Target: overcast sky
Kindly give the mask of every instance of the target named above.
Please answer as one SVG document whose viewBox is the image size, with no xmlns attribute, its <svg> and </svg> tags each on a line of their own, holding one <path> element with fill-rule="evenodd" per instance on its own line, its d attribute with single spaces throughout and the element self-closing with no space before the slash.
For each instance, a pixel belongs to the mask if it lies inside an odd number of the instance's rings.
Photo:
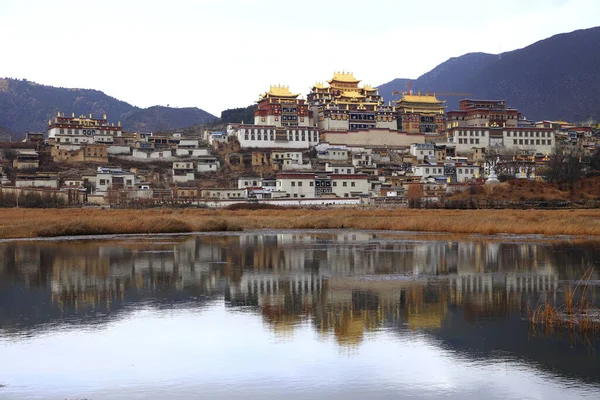
<svg viewBox="0 0 600 400">
<path fill-rule="evenodd" d="M 141 0 L 110 0 L 96 1 L 74 0 L 0 0 L 0 77 L 23 78 L 47 85 L 98 89 L 112 96 L 138 106 L 167 105 L 178 107 L 197 106 L 218 116 L 223 109 L 249 105 L 272 84 L 286 84 L 293 92 L 305 94 L 316 81 L 327 81 L 335 70 L 351 71 L 366 84 L 378 85 L 396 78 L 415 78 L 449 58 L 471 52 L 497 53 L 520 48 L 555 34 L 599 25 L 600 0 L 506 0 L 499 2 L 472 0 L 387 1 L 307 0 L 297 2 L 278 0 L 177 0 L 163 1 Z"/>
</svg>

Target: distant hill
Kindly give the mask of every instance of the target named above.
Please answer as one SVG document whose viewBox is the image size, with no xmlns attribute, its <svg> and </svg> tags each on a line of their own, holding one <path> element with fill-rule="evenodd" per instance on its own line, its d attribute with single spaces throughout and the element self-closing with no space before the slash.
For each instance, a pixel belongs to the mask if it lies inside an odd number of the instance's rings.
<svg viewBox="0 0 600 400">
<path fill-rule="evenodd" d="M 240 108 L 229 109 L 222 111 L 220 119 L 222 123 L 254 123 L 254 113 L 258 108 L 257 103 L 246 107 Z"/>
<path fill-rule="evenodd" d="M 560 119 L 577 122 L 593 119 L 600 120 L 600 50 L 600 27 L 599 27 L 554 36 L 521 49 L 496 55 L 481 53 L 471 53 L 450 59 L 413 81 L 412 86 L 413 91 L 430 92 L 451 92 L 472 93 L 475 98 L 506 99 L 508 105 L 518 108 L 528 119 Z M 406 79 L 397 79 L 379 86 L 379 92 L 387 100 L 399 97 L 392 97 L 392 91 L 406 91 Z M 448 109 L 456 109 L 461 96 L 453 97 L 439 95 L 439 98 L 447 100 Z"/>
<path fill-rule="evenodd" d="M 15 137 L 15 139 L 18 135 L 15 132 L 11 130 L 0 126 L 0 141 L 12 141 L 13 137 Z"/>
<path fill-rule="evenodd" d="M 109 121 L 116 124 L 119 120 L 125 129 L 131 131 L 137 130 L 148 131 L 166 130 L 208 123 L 217 118 L 207 112 L 197 108 L 175 108 L 156 106 L 145 109 L 136 107 L 107 95 L 97 90 L 60 88 L 42 85 L 25 80 L 19 80 L 0 77 L 0 127 L 16 133 L 19 137 L 23 136 L 25 131 L 42 131 L 46 129 L 47 121 L 62 111 L 66 114 L 87 115 L 91 113 L 96 117 L 106 114 Z"/>
</svg>

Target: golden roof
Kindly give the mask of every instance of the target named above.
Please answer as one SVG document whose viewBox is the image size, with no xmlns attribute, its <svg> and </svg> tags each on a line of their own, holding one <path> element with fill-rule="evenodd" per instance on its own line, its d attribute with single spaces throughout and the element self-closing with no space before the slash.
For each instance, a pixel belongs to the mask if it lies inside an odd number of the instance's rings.
<svg viewBox="0 0 600 400">
<path fill-rule="evenodd" d="M 361 80 L 357 80 L 352 73 L 348 72 L 335 72 L 333 76 L 332 82 L 333 81 L 348 82 L 357 83 Z"/>
<path fill-rule="evenodd" d="M 354 319 L 347 316 L 343 316 L 341 321 L 334 326 L 334 334 L 337 342 L 341 345 L 355 345 L 359 344 L 362 340 L 364 334 L 365 324 L 363 320 L 358 318 Z"/>
<path fill-rule="evenodd" d="M 362 88 L 366 91 L 376 91 L 377 89 L 372 87 L 371 85 L 364 85 L 364 88 Z"/>
<path fill-rule="evenodd" d="M 362 98 L 365 96 L 356 91 L 343 91 L 342 93 L 342 97 L 353 98 Z"/>
<path fill-rule="evenodd" d="M 436 94 L 428 94 L 424 95 L 418 94 L 413 94 L 409 95 L 407 94 L 403 94 L 401 100 L 400 98 L 399 102 L 403 102 L 426 103 L 443 103 L 443 101 L 438 99 L 435 95 Z"/>
<path fill-rule="evenodd" d="M 314 86 L 314 88 L 320 89 L 324 89 L 325 87 L 325 85 L 324 84 L 319 82 L 318 84 L 317 82 Z"/>
<path fill-rule="evenodd" d="M 300 94 L 295 94 L 291 93 L 288 86 L 276 85 L 271 85 L 270 88 L 269 92 L 265 93 L 262 97 L 291 97 L 295 98 Z"/>
</svg>

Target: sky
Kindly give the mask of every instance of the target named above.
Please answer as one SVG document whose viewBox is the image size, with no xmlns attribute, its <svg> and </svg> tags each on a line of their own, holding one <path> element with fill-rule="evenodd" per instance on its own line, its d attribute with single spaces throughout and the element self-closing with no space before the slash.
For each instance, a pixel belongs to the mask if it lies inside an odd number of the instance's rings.
<svg viewBox="0 0 600 400">
<path fill-rule="evenodd" d="M 164 1 L 142 0 L 0 0 L 0 77 L 25 79 L 46 85 L 95 89 L 136 106 L 169 105 L 173 107 L 198 107 L 218 116 L 223 109 L 250 105 L 273 84 L 288 85 L 292 92 L 305 95 L 314 83 L 329 81 L 334 71 L 350 71 L 365 84 L 376 86 L 397 78 L 416 78 L 449 58 L 472 52 L 498 53 L 521 48 L 555 34 L 593 27 L 599 24 L 600 0 L 506 0 L 499 2 L 472 0 L 385 1 L 321 0 L 286 1 L 278 0 L 176 0 Z"/>
</svg>

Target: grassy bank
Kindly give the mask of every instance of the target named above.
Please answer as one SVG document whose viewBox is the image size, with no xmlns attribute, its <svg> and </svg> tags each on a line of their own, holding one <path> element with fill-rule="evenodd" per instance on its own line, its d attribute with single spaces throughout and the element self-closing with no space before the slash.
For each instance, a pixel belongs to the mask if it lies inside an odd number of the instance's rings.
<svg viewBox="0 0 600 400">
<path fill-rule="evenodd" d="M 37 209 L 0 209 L 0 238 L 46 237 L 72 235 L 162 233 L 172 233 L 202 231 L 235 231 L 251 229 L 341 229 L 396 230 L 480 234 L 508 233 L 513 234 L 579 235 L 600 236 L 600 210 L 415 210 L 409 209 L 393 210 L 343 209 L 309 210 L 305 209 L 259 210 L 205 210 L 185 209 L 127 210 Z"/>
</svg>

